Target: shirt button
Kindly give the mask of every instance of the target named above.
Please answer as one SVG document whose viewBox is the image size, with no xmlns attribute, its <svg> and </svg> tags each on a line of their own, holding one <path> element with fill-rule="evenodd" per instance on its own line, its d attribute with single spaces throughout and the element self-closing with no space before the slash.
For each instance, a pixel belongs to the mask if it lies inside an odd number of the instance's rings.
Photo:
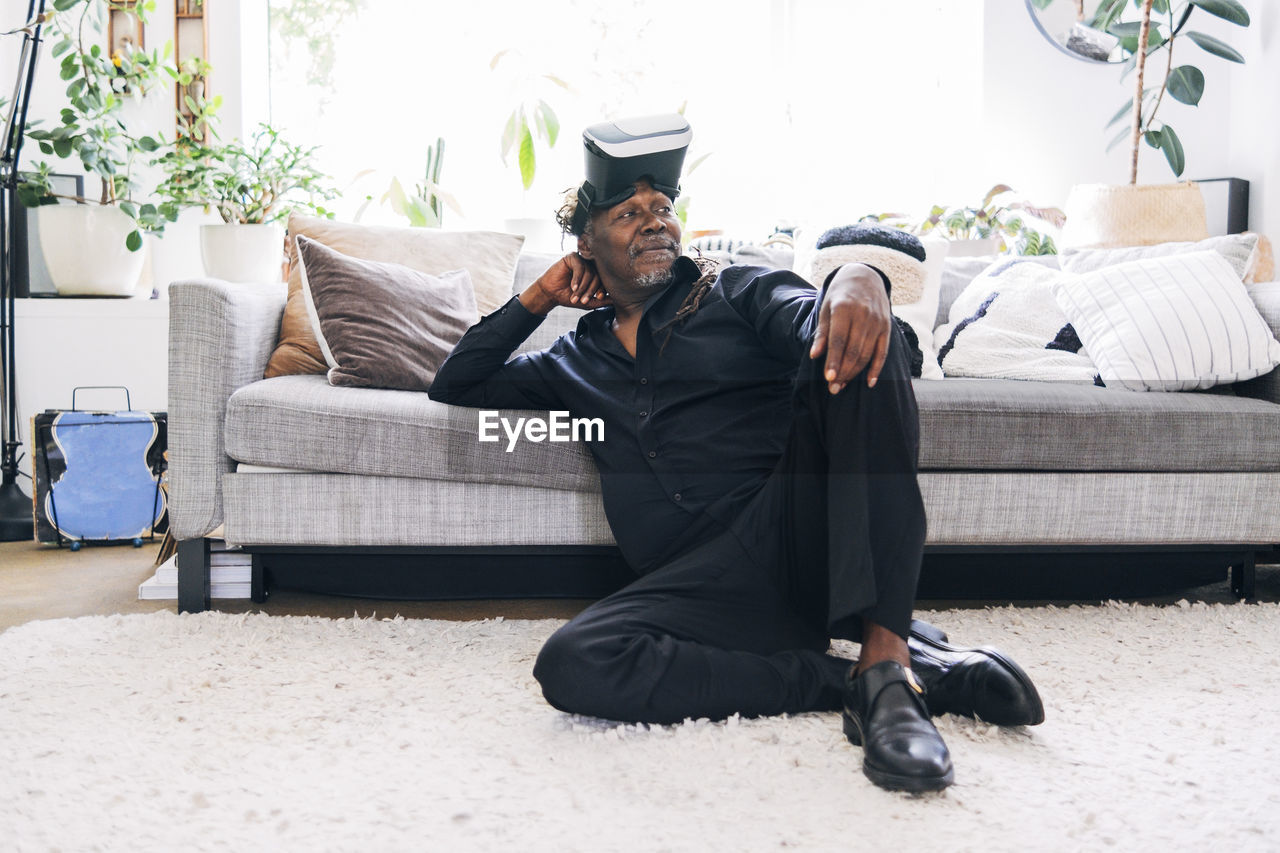
<svg viewBox="0 0 1280 853">
<path fill-rule="evenodd" d="M 673 496 L 674 501 L 678 502 L 682 501 L 682 495 L 679 493 L 675 493 Z"/>
<path fill-rule="evenodd" d="M 643 385 L 647 385 L 648 383 L 648 379 L 646 378 L 641 378 L 640 380 L 640 384 Z"/>
<path fill-rule="evenodd" d="M 645 417 L 648 415 L 647 411 L 641 411 L 639 414 L 640 417 Z"/>
<path fill-rule="evenodd" d="M 648 453 L 648 457 L 651 458 L 655 458 L 657 454 L 656 455 L 656 451 L 649 451 Z"/>
</svg>

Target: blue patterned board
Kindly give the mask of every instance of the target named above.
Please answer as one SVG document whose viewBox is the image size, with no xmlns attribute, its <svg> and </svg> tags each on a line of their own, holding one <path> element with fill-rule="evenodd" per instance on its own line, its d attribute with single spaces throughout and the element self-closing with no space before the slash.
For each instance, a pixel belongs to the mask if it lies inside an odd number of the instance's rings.
<svg viewBox="0 0 1280 853">
<path fill-rule="evenodd" d="M 37 492 L 37 527 L 42 520 L 55 536 L 36 536 L 43 542 L 58 536 L 74 541 L 130 540 L 151 534 L 165 511 L 163 494 L 157 494 L 157 476 L 149 459 L 163 426 L 152 413 L 133 411 L 102 413 L 74 411 L 46 412 L 44 425 L 37 415 L 37 430 L 43 458 L 35 463 L 46 488 Z"/>
</svg>

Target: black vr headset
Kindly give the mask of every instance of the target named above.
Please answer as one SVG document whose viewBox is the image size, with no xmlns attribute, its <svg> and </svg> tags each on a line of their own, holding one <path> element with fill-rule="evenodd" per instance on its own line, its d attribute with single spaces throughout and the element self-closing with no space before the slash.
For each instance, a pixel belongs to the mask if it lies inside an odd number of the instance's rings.
<svg viewBox="0 0 1280 853">
<path fill-rule="evenodd" d="M 680 114 L 668 114 L 603 122 L 588 127 L 583 133 L 586 180 L 577 191 L 578 202 L 571 225 L 572 234 L 582 235 L 592 210 L 609 208 L 631 197 L 635 192 L 635 182 L 646 176 L 655 188 L 674 200 L 680 192 L 679 181 L 686 152 L 692 137 L 691 126 Z"/>
</svg>

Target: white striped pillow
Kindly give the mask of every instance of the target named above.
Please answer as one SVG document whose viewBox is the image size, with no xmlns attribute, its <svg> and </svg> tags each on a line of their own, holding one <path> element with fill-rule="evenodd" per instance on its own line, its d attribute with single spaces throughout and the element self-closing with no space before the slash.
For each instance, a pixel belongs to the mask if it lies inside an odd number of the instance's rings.
<svg viewBox="0 0 1280 853">
<path fill-rule="evenodd" d="M 1051 283 L 1056 301 L 1071 322 L 1107 386 L 1120 386 L 1134 390 L 1190 390 L 1248 379 L 1268 372 L 1280 364 L 1280 346 L 1229 263 L 1214 251 L 1203 251 L 1128 262 Z"/>
</svg>

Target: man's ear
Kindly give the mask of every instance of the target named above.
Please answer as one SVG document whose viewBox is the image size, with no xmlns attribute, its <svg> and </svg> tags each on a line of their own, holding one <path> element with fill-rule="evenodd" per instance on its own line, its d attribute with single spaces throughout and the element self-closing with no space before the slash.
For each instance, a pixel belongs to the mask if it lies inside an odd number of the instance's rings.
<svg viewBox="0 0 1280 853">
<path fill-rule="evenodd" d="M 587 260 L 593 260 L 590 242 L 587 235 L 583 234 L 578 236 L 577 247 L 577 251 L 580 256 Z"/>
</svg>

